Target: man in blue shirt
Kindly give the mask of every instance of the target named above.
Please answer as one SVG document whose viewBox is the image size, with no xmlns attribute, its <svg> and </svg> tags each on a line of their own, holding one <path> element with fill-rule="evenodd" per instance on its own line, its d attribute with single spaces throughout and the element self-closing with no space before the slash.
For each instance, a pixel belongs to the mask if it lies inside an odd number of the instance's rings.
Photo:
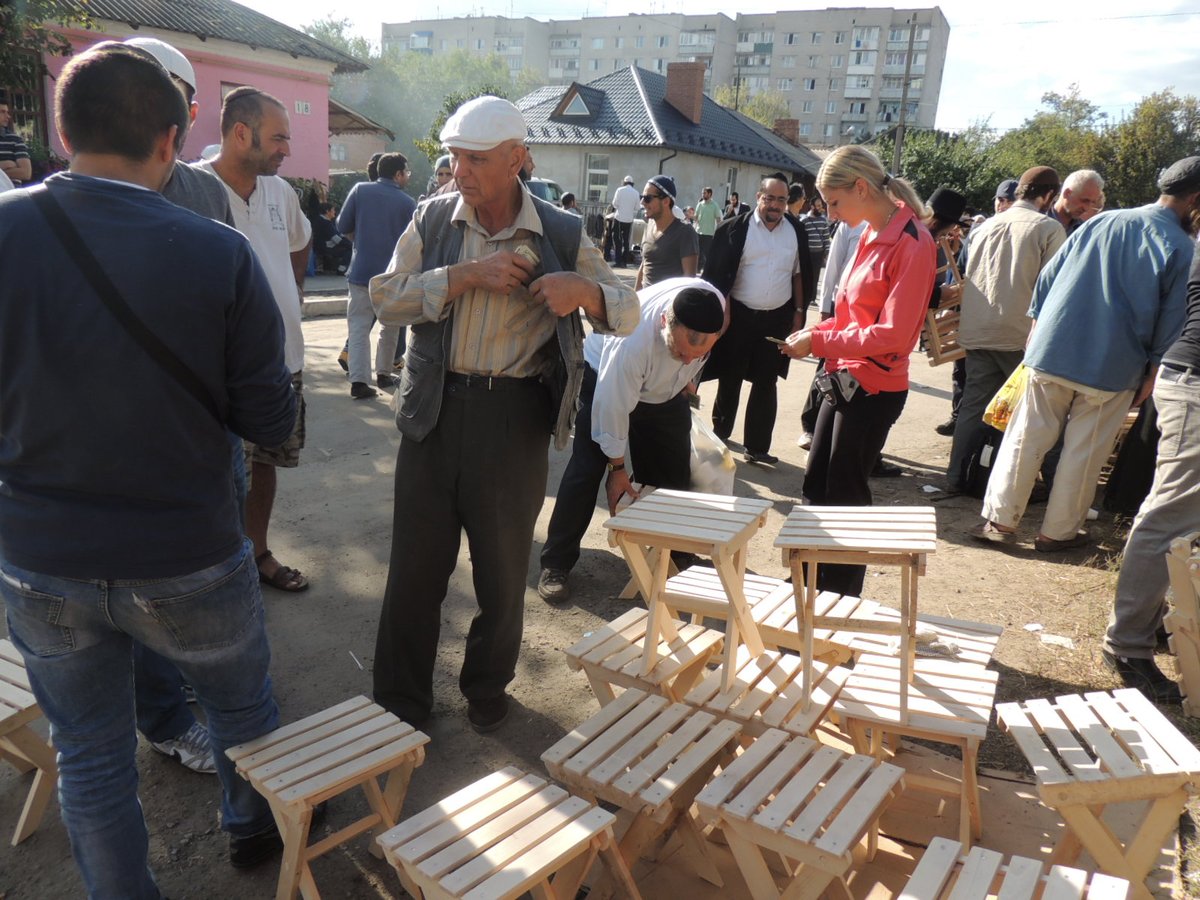
<svg viewBox="0 0 1200 900">
<path fill-rule="evenodd" d="M 1184 325 L 1188 273 L 1193 259 L 1194 218 L 1200 203 L 1200 184 L 1194 179 L 1195 157 L 1175 162 L 1159 179 L 1160 196 L 1154 204 L 1095 217 L 1081 226 L 1048 263 L 1037 280 L 1029 314 L 1036 322 L 1023 360 L 1031 372 L 1022 400 L 1010 423 L 991 475 L 982 511 L 985 522 L 973 532 L 978 539 L 1001 543 L 1012 542 L 1043 457 L 1063 431 L 1063 450 L 1035 550 L 1052 552 L 1086 545 L 1089 536 L 1081 529 L 1095 492 L 1098 476 L 1129 408 L 1151 395 L 1159 362 Z"/>
<path fill-rule="evenodd" d="M 370 334 L 375 318 L 368 291 L 369 280 L 387 268 L 399 238 L 411 220 L 417 203 L 404 191 L 410 176 L 406 157 L 400 153 L 386 153 L 379 159 L 377 180 L 356 184 L 350 191 L 337 218 L 337 229 L 355 245 L 347 277 L 349 290 L 349 302 L 347 307 L 349 370 L 352 397 L 357 400 L 377 396 L 377 391 L 370 386 Z M 403 327 L 381 325 L 376 354 L 376 381 L 381 388 L 394 388 L 393 363 L 398 345 L 403 339 Z"/>
<path fill-rule="evenodd" d="M 592 333 L 584 343 L 585 369 L 571 457 L 560 484 L 542 555 L 538 592 L 551 605 L 569 600 L 568 574 L 579 558 L 582 539 L 590 523 L 600 481 L 604 477 L 607 505 L 611 513 L 622 496 L 637 497 L 626 456 L 628 446 L 639 483 L 685 490 L 690 487 L 690 408 L 685 394 L 703 366 L 725 323 L 725 300 L 715 287 L 696 277 L 678 277 L 662 281 L 640 291 L 641 318 L 633 334 L 623 337 Z"/>
</svg>

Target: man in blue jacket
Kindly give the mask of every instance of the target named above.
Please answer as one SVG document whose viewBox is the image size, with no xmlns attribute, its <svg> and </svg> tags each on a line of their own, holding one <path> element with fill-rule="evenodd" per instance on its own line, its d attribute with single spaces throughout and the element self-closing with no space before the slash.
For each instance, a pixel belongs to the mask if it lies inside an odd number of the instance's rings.
<svg viewBox="0 0 1200 900">
<path fill-rule="evenodd" d="M 982 512 L 985 522 L 972 532 L 977 539 L 997 543 L 1012 543 L 1044 455 L 1063 434 L 1063 450 L 1041 528 L 1033 544 L 1038 552 L 1055 552 L 1085 545 L 1090 537 L 1081 529 L 1093 498 L 1101 466 L 1107 460 L 1127 411 L 1150 396 L 1159 364 L 1181 330 L 1185 319 L 1187 282 L 1194 251 L 1195 213 L 1200 205 L 1200 183 L 1192 157 L 1173 164 L 1159 179 L 1159 200 L 1137 209 L 1115 211 L 1089 220 L 1074 233 L 1040 272 L 1028 314 L 1035 321 L 1023 362 L 1031 371 L 1023 397 L 1008 427 L 989 480 Z"/>
<path fill-rule="evenodd" d="M 287 439 L 295 414 L 279 313 L 248 242 L 233 230 L 171 204 L 157 192 L 169 178 L 187 129 L 188 107 L 164 69 L 146 52 L 107 42 L 70 60 L 56 84 L 56 123 L 71 157 L 71 172 L 49 178 L 44 187 L 0 196 L 0 263 L 7 274 L 0 286 L 0 589 L 11 639 L 21 653 L 59 755 L 61 814 L 89 897 L 157 898 L 161 895 L 147 864 L 148 834 L 137 795 L 132 646 L 138 641 L 179 667 L 205 710 L 223 792 L 221 815 L 234 866 L 253 864 L 281 848 L 269 806 L 233 769 L 224 750 L 274 729 L 279 718 L 268 675 L 269 653 L 257 573 L 240 525 L 226 428 L 268 446 Z M 101 346 L 86 390 L 60 365 L 64 354 L 85 343 Z"/>
</svg>

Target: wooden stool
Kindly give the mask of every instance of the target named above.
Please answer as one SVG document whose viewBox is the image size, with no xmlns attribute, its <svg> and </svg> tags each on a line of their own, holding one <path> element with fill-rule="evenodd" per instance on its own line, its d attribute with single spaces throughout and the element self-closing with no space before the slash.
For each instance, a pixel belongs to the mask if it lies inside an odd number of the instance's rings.
<svg viewBox="0 0 1200 900">
<path fill-rule="evenodd" d="M 574 671 L 583 670 L 600 704 L 604 706 L 614 698 L 613 686 L 636 688 L 662 694 L 673 701 L 680 700 L 702 674 L 707 663 L 720 649 L 724 640 L 722 634 L 695 624 L 672 621 L 677 637 L 660 641 L 655 648 L 655 662 L 648 673 L 642 673 L 645 641 L 649 620 L 648 610 L 634 608 L 607 624 L 601 626 L 565 651 L 569 667 Z"/>
<path fill-rule="evenodd" d="M 678 628 L 661 599 L 670 570 L 669 566 L 671 550 L 711 557 L 729 601 L 725 645 L 726 671 L 738 644 L 744 643 L 756 654 L 765 649 L 743 594 L 747 542 L 764 525 L 771 503 L 766 500 L 660 489 L 626 507 L 606 522 L 610 542 L 620 548 L 649 610 L 640 675 L 646 677 L 658 662 L 656 650 L 662 637 L 674 640 Z"/>
<path fill-rule="evenodd" d="M 717 721 L 714 716 L 680 703 L 670 704 L 665 698 L 631 688 L 541 755 L 550 775 L 590 801 L 605 800 L 635 815 L 620 841 L 621 855 L 631 867 L 652 842 L 675 833 L 680 837 L 690 870 L 716 886 L 724 884 L 716 868 L 704 852 L 704 840 L 689 811 L 696 796 L 723 758 L 732 758 L 740 728 L 739 724 Z"/>
<path fill-rule="evenodd" d="M 886 743 L 893 738 L 916 738 L 957 746 L 961 753 L 961 781 L 957 787 L 948 786 L 944 781 L 916 773 L 906 775 L 906 786 L 959 797 L 960 805 L 959 840 L 967 847 L 983 833 L 976 768 L 979 745 L 985 738 L 997 687 L 998 673 L 969 663 L 931 659 L 916 659 L 907 712 L 902 711 L 900 660 L 894 657 L 868 654 L 861 657 L 833 705 L 857 751 L 883 759 Z"/>
<path fill-rule="evenodd" d="M 1072 863 L 1082 846 L 1104 872 L 1130 881 L 1130 897 L 1151 898 L 1145 882 L 1168 836 L 1174 831 L 1189 796 L 1197 794 L 1200 775 L 1200 751 L 1137 689 L 1122 689 L 1109 693 L 1098 692 L 1027 701 L 1023 704 L 1005 703 L 996 706 L 998 723 L 1010 733 L 1034 769 L 1040 800 L 1064 819 L 1067 828 L 1051 857 L 1051 863 Z M 1150 800 L 1132 839 L 1124 846 L 1101 819 L 1107 804 Z"/>
<path fill-rule="evenodd" d="M 813 628 L 882 633 L 900 636 L 901 682 L 899 696 L 901 713 L 907 710 L 908 686 L 912 679 L 917 608 L 917 579 L 924 573 L 926 555 L 936 550 L 936 513 L 932 507 L 822 507 L 797 505 L 788 516 L 774 545 L 783 551 L 784 564 L 790 566 L 796 595 L 797 623 L 802 643 L 799 653 L 803 660 L 813 660 Z M 881 622 L 871 618 L 838 618 L 816 615 L 818 566 L 826 563 L 860 565 L 896 565 L 901 570 L 899 623 Z M 810 679 L 806 669 L 804 683 L 806 706 Z"/>
<path fill-rule="evenodd" d="M 226 751 L 238 770 L 269 802 L 283 840 L 284 850 L 276 900 L 291 900 L 298 888 L 306 900 L 319 898 L 309 862 L 368 829 L 377 834 L 395 825 L 414 768 L 422 764 L 429 737 L 365 698 L 359 696 Z M 313 807 L 358 786 L 363 788 L 372 813 L 309 847 L 307 843 Z M 376 777 L 388 773 L 386 787 L 381 791 Z M 371 853 L 380 854 L 372 841 Z"/>
<path fill-rule="evenodd" d="M 1200 557 L 1195 548 L 1200 533 L 1194 533 L 1174 540 L 1166 557 L 1173 597 L 1170 611 L 1164 618 L 1164 626 L 1169 633 L 1169 646 L 1176 656 L 1181 675 L 1181 689 L 1183 696 L 1183 711 L 1190 716 L 1200 716 Z"/>
<path fill-rule="evenodd" d="M 764 644 L 773 649 L 802 650 L 793 586 L 782 580 L 748 573 L 744 582 L 745 597 Z M 952 644 L 958 649 L 955 660 L 986 666 L 992 658 L 1003 630 L 1001 626 L 918 613 L 916 653 L 922 653 L 922 634 L 927 633 L 941 646 Z M 724 620 L 729 607 L 718 574 L 711 567 L 693 566 L 667 580 L 662 600 L 674 614 L 685 613 Z M 814 654 L 817 659 L 840 664 L 865 653 L 889 653 L 889 635 L 862 631 L 839 631 L 826 628 L 814 628 Z M 873 601 L 829 592 L 817 594 L 814 617 L 869 619 L 891 624 L 889 630 L 898 627 L 899 612 Z"/>
<path fill-rule="evenodd" d="M 23 658 L 10 641 L 0 638 L 0 758 L 10 762 L 21 774 L 37 769 L 10 844 L 16 846 L 35 831 L 40 823 L 56 784 L 57 772 L 55 753 L 51 745 L 29 726 L 32 722 L 41 717 L 41 712 L 32 693 Z"/>
<path fill-rule="evenodd" d="M 726 720 L 740 723 L 745 737 L 756 737 L 769 728 L 777 728 L 794 735 L 808 735 L 820 724 L 851 672 L 847 668 L 819 661 L 810 667 L 814 683 L 807 707 L 804 703 L 800 684 L 804 667 L 798 656 L 767 650 L 755 657 L 744 647 L 740 647 L 735 662 L 734 676 L 730 687 L 725 687 L 726 679 L 721 671 L 712 671 L 683 698 L 686 703 Z"/>
<path fill-rule="evenodd" d="M 1090 900 L 1125 900 L 1129 886 L 1127 881 L 1102 874 L 1090 875 L 1086 872 L 1062 866 L 1051 866 L 1048 874 L 1039 860 L 1015 856 L 1006 861 L 1000 853 L 977 846 L 963 857 L 960 843 L 941 837 L 932 840 L 901 894 L 905 900 L 984 900 L 995 895 L 1011 900 L 1079 900 L 1085 896 Z"/>
<path fill-rule="evenodd" d="M 574 898 L 586 874 L 599 855 L 627 897 L 641 898 L 614 841 L 614 815 L 543 780 L 507 767 L 472 784 L 381 835 L 378 840 L 388 861 L 394 866 L 406 891 L 416 899 L 469 898 L 473 900 L 510 900 L 530 891 L 536 898 Z"/>
<path fill-rule="evenodd" d="M 966 352 L 958 343 L 962 297 L 956 302 L 945 301 L 927 311 L 922 334 L 925 349 L 931 367 L 965 358 Z M 943 276 L 948 270 L 952 273 L 955 284 L 962 284 L 963 280 L 947 238 L 943 237 L 938 240 L 947 263 L 937 269 L 937 284 L 943 283 Z"/>
<path fill-rule="evenodd" d="M 768 730 L 709 783 L 696 799 L 701 819 L 721 828 L 754 900 L 817 898 L 834 881 L 847 898 L 846 875 L 854 863 L 853 850 L 867 836 L 867 858 L 873 857 L 878 818 L 902 787 L 903 769 L 862 755 L 851 756 L 835 748 L 777 730 Z M 788 863 L 787 882 L 782 895 L 763 857 L 763 850 L 775 851 Z"/>
</svg>

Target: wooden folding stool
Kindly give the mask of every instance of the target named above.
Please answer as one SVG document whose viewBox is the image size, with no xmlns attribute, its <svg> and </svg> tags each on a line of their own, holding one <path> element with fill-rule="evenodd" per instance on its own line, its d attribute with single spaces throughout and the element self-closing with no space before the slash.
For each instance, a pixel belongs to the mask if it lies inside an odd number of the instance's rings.
<svg viewBox="0 0 1200 900">
<path fill-rule="evenodd" d="M 15 847 L 38 828 L 58 779 L 54 748 L 29 726 L 42 715 L 32 692 L 23 659 L 11 642 L 0 638 L 0 759 L 6 760 L 21 773 L 36 770 L 11 842 Z"/>
</svg>

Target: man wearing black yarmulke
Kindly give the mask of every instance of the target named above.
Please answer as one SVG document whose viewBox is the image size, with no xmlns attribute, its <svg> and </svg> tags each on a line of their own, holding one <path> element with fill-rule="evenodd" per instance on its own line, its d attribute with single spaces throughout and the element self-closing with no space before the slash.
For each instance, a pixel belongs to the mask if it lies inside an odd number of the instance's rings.
<svg viewBox="0 0 1200 900">
<path fill-rule="evenodd" d="M 637 329 L 627 337 L 590 335 L 583 346 L 586 364 L 572 453 L 560 484 L 542 555 L 538 594 L 550 604 L 562 604 L 570 598 L 569 574 L 579 558 L 582 539 L 591 521 L 598 486 L 604 477 L 607 506 L 611 513 L 622 496 L 637 497 L 631 467 L 639 483 L 686 490 L 690 487 L 690 409 L 686 397 L 725 324 L 725 299 L 716 288 L 695 276 L 668 279 L 640 291 L 641 317 Z"/>
</svg>

